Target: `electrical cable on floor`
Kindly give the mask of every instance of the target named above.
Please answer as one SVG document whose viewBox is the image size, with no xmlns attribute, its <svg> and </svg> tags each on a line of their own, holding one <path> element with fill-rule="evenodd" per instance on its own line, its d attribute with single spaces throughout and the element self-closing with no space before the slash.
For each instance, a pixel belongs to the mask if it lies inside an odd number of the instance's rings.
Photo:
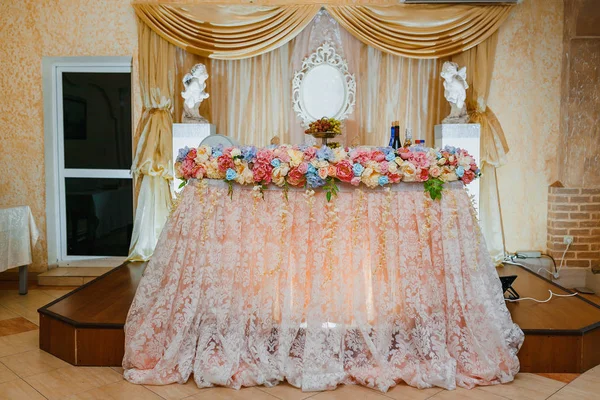
<svg viewBox="0 0 600 400">
<path fill-rule="evenodd" d="M 554 296 L 557 297 L 570 297 L 575 296 L 579 293 L 576 292 L 571 294 L 565 295 L 556 294 L 550 290 L 548 290 L 550 294 L 549 298 L 545 300 L 540 300 L 528 297 L 525 297 L 517 299 L 505 299 L 505 301 L 514 302 L 518 302 L 524 300 L 531 300 L 540 303 L 545 303 L 550 301 Z"/>
</svg>

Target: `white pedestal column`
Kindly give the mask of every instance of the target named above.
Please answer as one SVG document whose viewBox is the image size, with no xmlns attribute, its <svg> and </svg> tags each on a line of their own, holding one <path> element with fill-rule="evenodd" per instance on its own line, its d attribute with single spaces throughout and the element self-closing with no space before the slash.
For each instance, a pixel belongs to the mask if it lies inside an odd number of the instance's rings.
<svg viewBox="0 0 600 400">
<path fill-rule="evenodd" d="M 208 136 L 216 134 L 216 125 L 205 123 L 196 124 L 186 123 L 175 123 L 173 126 L 173 163 L 175 163 L 179 149 L 186 146 L 191 148 L 194 147 L 198 147 L 201 141 Z M 178 187 L 181 183 L 181 180 L 175 178 L 173 182 L 175 191 L 179 191 Z"/>
<path fill-rule="evenodd" d="M 480 135 L 481 129 L 479 124 L 440 124 L 435 126 L 435 147 L 443 147 L 447 145 L 465 149 L 473 156 L 480 167 Z M 468 192 L 474 196 L 475 205 L 479 215 L 479 181 L 478 179 L 467 185 Z"/>
</svg>

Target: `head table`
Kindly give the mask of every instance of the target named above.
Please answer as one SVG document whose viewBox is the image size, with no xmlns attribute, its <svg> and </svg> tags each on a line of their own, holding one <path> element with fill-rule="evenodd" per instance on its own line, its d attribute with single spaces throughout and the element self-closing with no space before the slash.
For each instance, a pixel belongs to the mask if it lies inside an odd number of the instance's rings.
<svg viewBox="0 0 600 400">
<path fill-rule="evenodd" d="M 306 391 L 333 389 L 339 384 L 359 384 L 385 391 L 401 381 L 421 389 L 434 386 L 450 389 L 511 382 L 520 367 L 516 354 L 523 341 L 523 332 L 513 323 L 504 302 L 501 285 L 485 246 L 469 196 L 462 182 L 447 182 L 441 200 L 433 200 L 424 192 L 422 183 L 401 183 L 386 188 L 370 189 L 341 185 L 339 193 L 328 202 L 324 190 L 267 188 L 263 191 L 236 185 L 230 191 L 226 182 L 214 180 L 192 181 L 185 187 L 178 206 L 166 224 L 152 258 L 141 281 L 127 319 L 124 360 L 125 378 L 132 383 L 153 384 L 185 383 L 191 375 L 199 387 L 221 385 L 235 388 L 257 385 L 275 385 L 284 380 Z"/>
</svg>

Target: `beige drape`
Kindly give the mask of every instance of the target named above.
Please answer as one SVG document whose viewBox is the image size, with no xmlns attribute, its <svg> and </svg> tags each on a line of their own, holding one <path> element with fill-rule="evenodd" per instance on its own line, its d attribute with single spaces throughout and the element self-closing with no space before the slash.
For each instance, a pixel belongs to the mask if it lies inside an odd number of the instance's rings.
<svg viewBox="0 0 600 400">
<path fill-rule="evenodd" d="M 289 112 L 292 108 L 291 84 L 293 77 L 293 71 L 290 64 L 290 59 L 293 46 L 289 42 L 275 50 L 252 58 L 239 60 L 211 60 L 211 76 L 213 111 L 210 120 L 217 128 L 217 132 L 234 137 L 239 143 L 265 146 L 269 144 L 273 136 L 279 136 L 282 143 L 290 143 L 290 127 Z"/>
<path fill-rule="evenodd" d="M 168 216 L 171 202 L 170 182 L 173 178 L 172 167 L 172 115 L 174 84 L 174 74 L 173 61 L 175 57 L 175 46 L 164 40 L 145 24 L 138 23 L 139 51 L 139 74 L 141 94 L 143 103 L 142 116 L 136 133 L 137 145 L 132 170 L 139 191 L 134 224 L 128 259 L 136 261 L 147 260 L 151 255 L 163 226 Z"/>
<path fill-rule="evenodd" d="M 293 39 L 312 19 L 320 9 L 320 5 L 314 4 L 275 6 L 195 4 L 161 4 L 140 1 L 133 4 L 138 17 L 167 41 L 192 53 L 216 59 L 238 59 L 251 57 L 266 53 L 279 47 Z M 362 42 L 387 53 L 410 58 L 439 58 L 459 53 L 478 45 L 494 33 L 509 14 L 512 5 L 460 5 L 452 4 L 430 5 L 414 5 L 398 4 L 385 6 L 330 5 L 325 8 L 345 29 Z"/>
<path fill-rule="evenodd" d="M 501 214 L 496 175 L 496 168 L 504 164 L 509 150 L 505 135 L 499 122 L 492 110 L 486 106 L 492 78 L 497 41 L 497 32 L 488 39 L 472 49 L 452 57 L 452 60 L 462 66 L 467 66 L 467 79 L 470 87 L 467 92 L 468 109 L 471 123 L 479 123 L 481 127 L 481 157 L 480 164 L 482 172 L 480 183 L 480 220 L 483 232 L 490 253 L 496 262 L 501 261 L 504 256 L 505 244 L 502 225 Z"/>
<path fill-rule="evenodd" d="M 379 146 L 388 144 L 390 133 L 390 121 L 398 121 L 403 136 L 406 128 L 411 129 L 414 139 L 425 139 L 427 145 L 433 146 L 434 126 L 440 119 L 440 103 L 443 98 L 443 91 L 439 77 L 440 66 L 443 60 L 429 59 L 412 59 L 389 54 L 367 45 L 356 39 L 342 28 L 342 39 L 350 71 L 356 74 L 357 84 L 357 103 L 355 111 L 348 119 L 346 144 L 356 143 Z"/>
</svg>

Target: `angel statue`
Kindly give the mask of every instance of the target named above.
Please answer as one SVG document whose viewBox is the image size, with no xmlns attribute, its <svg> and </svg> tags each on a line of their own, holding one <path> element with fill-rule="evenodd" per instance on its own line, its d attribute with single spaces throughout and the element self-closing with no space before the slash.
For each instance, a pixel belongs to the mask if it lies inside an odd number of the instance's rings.
<svg viewBox="0 0 600 400">
<path fill-rule="evenodd" d="M 184 90 L 181 94 L 184 100 L 182 119 L 182 123 L 209 123 L 206 119 L 199 114 L 199 107 L 202 101 L 209 97 L 209 94 L 204 91 L 206 87 L 206 81 L 208 77 L 207 71 L 205 65 L 201 64 L 197 64 L 191 68 L 190 73 L 186 74 L 183 79 Z"/>
<path fill-rule="evenodd" d="M 469 122 L 469 117 L 466 110 L 465 99 L 466 101 L 466 90 L 469 87 L 466 81 L 466 67 L 459 68 L 458 64 L 451 62 L 444 62 L 442 69 L 441 76 L 444 80 L 443 84 L 445 89 L 444 96 L 451 106 L 451 113 L 441 122 L 444 124 L 461 124 Z"/>
</svg>

